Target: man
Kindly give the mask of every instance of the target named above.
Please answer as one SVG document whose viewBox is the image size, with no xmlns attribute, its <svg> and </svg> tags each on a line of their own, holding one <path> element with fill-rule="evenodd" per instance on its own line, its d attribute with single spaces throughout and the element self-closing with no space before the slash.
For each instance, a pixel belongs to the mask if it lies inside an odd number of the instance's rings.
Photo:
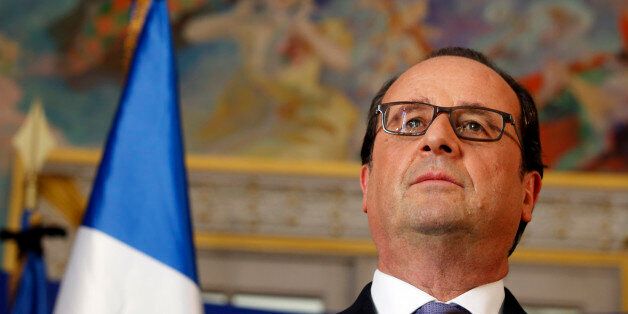
<svg viewBox="0 0 628 314">
<path fill-rule="evenodd" d="M 413 313 L 525 313 L 516 300 L 504 286 L 503 279 L 508 271 L 508 258 L 531 216 L 540 190 L 543 170 L 536 108 L 530 95 L 508 75 L 497 68 L 480 53 L 464 48 L 446 48 L 437 51 L 383 86 L 372 102 L 367 129 L 362 149 L 361 185 L 363 193 L 363 211 L 367 214 L 371 234 L 378 251 L 378 266 L 372 283 L 366 286 L 354 304 L 342 313 L 408 314 Z"/>
</svg>

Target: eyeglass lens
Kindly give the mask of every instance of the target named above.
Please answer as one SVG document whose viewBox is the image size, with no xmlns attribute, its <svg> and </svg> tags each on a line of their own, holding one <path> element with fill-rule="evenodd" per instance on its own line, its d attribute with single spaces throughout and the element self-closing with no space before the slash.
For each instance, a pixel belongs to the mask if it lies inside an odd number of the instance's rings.
<svg viewBox="0 0 628 314">
<path fill-rule="evenodd" d="M 499 113 L 481 108 L 455 107 L 451 110 L 449 119 L 455 132 L 459 137 L 467 139 L 488 140 L 497 140 L 501 135 L 505 125 L 503 116 Z M 397 134 L 408 135 L 421 135 L 425 133 L 435 117 L 437 107 L 426 104 L 414 103 L 406 104 L 393 104 L 384 106 L 384 126 L 386 130 Z"/>
</svg>

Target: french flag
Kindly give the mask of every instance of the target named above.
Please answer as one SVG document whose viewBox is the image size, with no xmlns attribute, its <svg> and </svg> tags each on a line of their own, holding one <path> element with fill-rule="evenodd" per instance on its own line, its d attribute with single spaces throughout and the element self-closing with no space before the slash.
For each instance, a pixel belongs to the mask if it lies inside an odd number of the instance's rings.
<svg viewBox="0 0 628 314">
<path fill-rule="evenodd" d="M 197 277 L 184 159 L 184 152 L 180 121 L 178 89 L 167 3 L 163 0 L 152 0 L 139 36 L 125 85 L 97 174 L 82 225 L 78 229 L 70 258 L 55 307 L 55 313 L 203 313 Z"/>
</svg>

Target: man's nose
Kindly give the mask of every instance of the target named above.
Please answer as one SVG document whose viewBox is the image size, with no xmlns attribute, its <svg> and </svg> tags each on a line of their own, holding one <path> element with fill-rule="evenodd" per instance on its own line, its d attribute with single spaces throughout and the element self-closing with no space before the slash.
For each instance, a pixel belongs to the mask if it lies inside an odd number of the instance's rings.
<svg viewBox="0 0 628 314">
<path fill-rule="evenodd" d="M 451 125 L 447 114 L 441 114 L 436 117 L 422 137 L 421 150 L 424 152 L 431 152 L 435 154 L 439 154 L 456 155 L 460 153 L 459 140 Z"/>
</svg>

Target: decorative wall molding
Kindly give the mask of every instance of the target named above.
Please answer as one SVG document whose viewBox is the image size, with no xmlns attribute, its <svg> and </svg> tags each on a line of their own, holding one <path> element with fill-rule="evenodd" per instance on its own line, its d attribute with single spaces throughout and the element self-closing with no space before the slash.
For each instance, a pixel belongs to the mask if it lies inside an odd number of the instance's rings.
<svg viewBox="0 0 628 314">
<path fill-rule="evenodd" d="M 269 160 L 203 156 L 191 156 L 188 160 L 190 195 L 195 232 L 199 234 L 227 234 L 363 240 L 369 239 L 366 217 L 361 210 L 361 194 L 358 178 L 360 166 L 356 164 Z M 522 247 L 538 249 L 579 250 L 610 252 L 621 252 L 628 249 L 628 175 L 565 174 L 549 172 L 546 176 L 540 198 L 521 244 Z M 81 191 L 88 195 L 98 158 L 98 151 L 86 151 L 60 150 L 53 154 L 44 171 L 44 175 L 68 176 L 73 178 Z M 600 180 L 608 180 L 606 184 L 599 184 Z"/>
</svg>

